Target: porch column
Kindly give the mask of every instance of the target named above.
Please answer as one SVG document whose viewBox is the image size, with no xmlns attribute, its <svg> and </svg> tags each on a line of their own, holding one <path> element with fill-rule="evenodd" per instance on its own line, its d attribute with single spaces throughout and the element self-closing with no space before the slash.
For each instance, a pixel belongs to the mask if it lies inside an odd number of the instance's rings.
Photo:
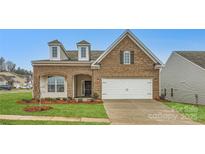
<svg viewBox="0 0 205 154">
<path fill-rule="evenodd" d="M 40 93 L 40 75 L 35 75 L 33 78 L 33 98 L 37 99 L 38 97 L 39 99 Z"/>
<path fill-rule="evenodd" d="M 98 70 L 94 70 L 93 73 L 92 77 L 93 87 L 93 93 L 97 93 L 99 96 L 100 99 L 101 97 L 101 78 L 100 74 Z"/>
<path fill-rule="evenodd" d="M 91 83 L 92 83 L 91 87 L 92 85 L 91 90 L 91 96 L 93 96 L 95 91 L 94 87 L 95 88 L 94 86 L 95 84 L 94 85 L 95 79 L 93 75 L 91 77 Z"/>
<path fill-rule="evenodd" d="M 73 80 L 74 76 L 70 75 L 67 75 L 67 79 L 66 77 L 67 83 L 67 96 L 69 97 L 73 97 L 73 88 L 74 84 L 73 86 Z"/>
</svg>

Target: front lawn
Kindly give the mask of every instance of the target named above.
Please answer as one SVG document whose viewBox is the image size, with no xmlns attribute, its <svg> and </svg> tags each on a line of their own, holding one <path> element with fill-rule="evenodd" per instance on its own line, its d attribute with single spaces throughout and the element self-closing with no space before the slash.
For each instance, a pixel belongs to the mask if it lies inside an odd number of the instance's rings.
<svg viewBox="0 0 205 154">
<path fill-rule="evenodd" d="M 18 100 L 27 99 L 31 99 L 32 97 L 31 93 L 29 92 L 25 92 L 27 93 L 8 93 L 0 94 L 0 114 L 9 115 L 32 115 L 37 116 L 41 115 L 46 116 L 59 116 L 78 117 L 85 117 L 102 118 L 106 118 L 108 117 L 104 108 L 103 104 L 57 104 L 47 105 L 53 107 L 53 109 L 45 111 L 37 112 L 27 112 L 23 111 L 23 108 L 30 106 L 39 105 L 37 104 L 31 105 L 21 104 L 17 104 L 16 101 Z"/>
<path fill-rule="evenodd" d="M 110 123 L 104 123 L 88 122 L 70 122 L 54 121 L 37 121 L 21 120 L 0 120 L 0 125 L 107 125 Z"/>
<path fill-rule="evenodd" d="M 173 102 L 166 102 L 165 104 L 171 108 L 176 110 L 181 113 L 195 121 L 200 122 L 205 124 L 205 106 L 203 105 L 198 105 L 198 106 L 190 104 L 181 103 Z"/>
</svg>

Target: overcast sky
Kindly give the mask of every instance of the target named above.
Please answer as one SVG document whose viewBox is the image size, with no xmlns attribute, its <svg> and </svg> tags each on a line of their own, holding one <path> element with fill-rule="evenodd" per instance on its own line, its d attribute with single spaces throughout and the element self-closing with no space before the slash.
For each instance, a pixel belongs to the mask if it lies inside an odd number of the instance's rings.
<svg viewBox="0 0 205 154">
<path fill-rule="evenodd" d="M 85 40 L 91 43 L 91 49 L 97 49 L 104 50 L 114 41 L 115 41 L 124 30 L 117 29 L 105 30 L 65 30 L 60 30 L 0 30 L 0 57 L 3 56 L 6 60 L 10 60 L 17 64 L 17 66 L 31 70 L 32 69 L 31 62 L 33 60 L 48 59 L 48 47 L 47 42 L 52 40 L 57 39 L 63 43 L 64 47 L 68 50 L 72 49 L 76 49 L 76 43 L 82 40 Z M 205 50 L 205 30 L 147 30 L 137 29 L 131 31 L 164 63 L 170 55 L 172 51 L 181 50 Z"/>
</svg>

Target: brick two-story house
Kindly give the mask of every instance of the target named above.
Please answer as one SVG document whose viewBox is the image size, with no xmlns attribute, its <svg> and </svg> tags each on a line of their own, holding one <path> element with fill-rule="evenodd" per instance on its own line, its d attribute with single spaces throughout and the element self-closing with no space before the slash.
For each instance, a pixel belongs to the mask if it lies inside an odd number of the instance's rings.
<svg viewBox="0 0 205 154">
<path fill-rule="evenodd" d="M 50 59 L 45 60 L 32 61 L 33 69 L 33 94 L 34 98 L 57 97 L 65 98 L 66 97 L 91 97 L 94 93 L 98 94 L 100 98 L 105 99 L 151 99 L 159 97 L 159 73 L 162 63 L 130 30 L 126 30 L 116 41 L 111 44 L 106 51 L 92 50 L 91 44 L 84 40 L 78 43 L 77 44 L 77 50 L 66 50 L 61 42 L 55 40 L 48 43 Z"/>
</svg>

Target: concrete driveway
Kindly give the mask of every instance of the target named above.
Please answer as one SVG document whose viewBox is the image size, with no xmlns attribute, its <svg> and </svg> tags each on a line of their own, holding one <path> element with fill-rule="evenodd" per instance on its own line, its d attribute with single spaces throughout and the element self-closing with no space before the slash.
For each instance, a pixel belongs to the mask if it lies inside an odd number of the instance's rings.
<svg viewBox="0 0 205 154">
<path fill-rule="evenodd" d="M 107 113 L 110 119 L 112 124 L 140 124 L 144 125 L 149 124 L 153 124 L 182 125 L 195 124 L 199 124 L 185 117 L 179 113 L 174 110 L 171 109 L 162 103 L 154 100 L 104 100 L 104 105 Z"/>
</svg>

